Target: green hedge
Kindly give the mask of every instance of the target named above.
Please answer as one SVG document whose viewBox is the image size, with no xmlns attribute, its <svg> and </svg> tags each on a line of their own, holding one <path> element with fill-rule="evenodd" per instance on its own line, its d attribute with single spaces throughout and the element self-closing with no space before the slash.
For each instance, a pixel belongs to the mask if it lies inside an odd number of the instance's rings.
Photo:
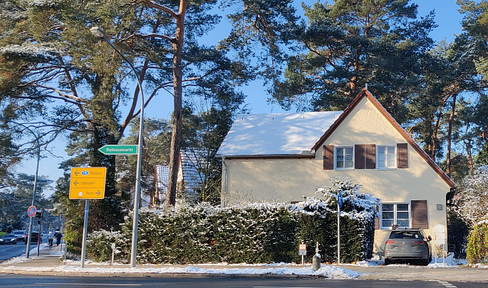
<svg viewBox="0 0 488 288">
<path fill-rule="evenodd" d="M 315 253 L 315 243 L 318 242 L 322 261 L 336 261 L 337 255 L 337 213 L 333 203 L 328 204 L 314 199 L 294 205 L 282 205 L 258 204 L 241 207 L 219 208 L 204 205 L 185 209 L 177 213 L 159 213 L 152 211 L 142 211 L 139 216 L 138 245 L 137 261 L 141 263 L 176 263 L 180 264 L 193 263 L 253 263 L 300 262 L 302 257 L 298 255 L 298 244 L 302 241 L 308 245 L 307 260 Z M 371 258 L 373 246 L 375 210 L 350 206 L 350 212 L 341 213 L 341 262 L 353 262 Z M 115 242 L 118 250 L 116 259 L 123 262 L 129 261 L 132 227 L 132 217 L 127 217 L 122 225 L 122 231 L 116 232 L 99 231 L 89 236 L 88 255 L 95 260 L 104 261 L 111 259 L 111 243 Z"/>
<path fill-rule="evenodd" d="M 470 264 L 481 263 L 488 263 L 488 222 L 482 222 L 474 226 L 468 237 L 467 252 L 466 258 Z"/>
</svg>

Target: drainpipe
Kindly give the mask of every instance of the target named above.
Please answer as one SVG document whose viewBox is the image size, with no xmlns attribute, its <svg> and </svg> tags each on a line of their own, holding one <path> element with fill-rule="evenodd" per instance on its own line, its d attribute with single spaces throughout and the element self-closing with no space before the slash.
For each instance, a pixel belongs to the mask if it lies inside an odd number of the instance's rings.
<svg viewBox="0 0 488 288">
<path fill-rule="evenodd" d="M 222 159 L 224 177 L 224 181 L 222 187 L 222 196 L 227 195 L 228 189 L 228 183 L 227 166 L 225 160 L 225 156 L 223 156 Z M 222 207 L 224 207 L 226 206 L 224 200 L 225 197 L 222 197 L 221 199 L 221 203 Z"/>
</svg>

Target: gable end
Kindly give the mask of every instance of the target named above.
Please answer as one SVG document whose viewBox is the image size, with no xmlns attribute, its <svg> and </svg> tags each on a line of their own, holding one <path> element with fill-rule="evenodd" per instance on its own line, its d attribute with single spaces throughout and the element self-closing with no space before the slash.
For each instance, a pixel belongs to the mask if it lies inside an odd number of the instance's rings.
<svg viewBox="0 0 488 288">
<path fill-rule="evenodd" d="M 330 136 L 342 123 L 346 118 L 357 106 L 365 96 L 378 110 L 387 120 L 402 136 L 414 149 L 429 165 L 450 187 L 454 187 L 455 183 L 444 172 L 427 154 L 405 131 L 370 92 L 365 87 L 353 100 L 339 117 L 315 144 L 311 149 L 316 151 L 319 147 L 323 145 Z M 403 161 L 402 165 L 406 165 Z M 406 162 L 407 168 L 408 166 L 408 162 Z"/>
</svg>

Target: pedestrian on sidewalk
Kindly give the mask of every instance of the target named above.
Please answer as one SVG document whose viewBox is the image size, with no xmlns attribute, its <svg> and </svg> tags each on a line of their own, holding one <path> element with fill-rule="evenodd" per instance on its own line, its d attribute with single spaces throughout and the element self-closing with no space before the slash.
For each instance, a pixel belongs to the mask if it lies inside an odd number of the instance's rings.
<svg viewBox="0 0 488 288">
<path fill-rule="evenodd" d="M 62 233 L 58 231 L 56 231 L 54 235 L 56 239 L 56 244 L 58 247 L 61 242 L 62 234 Z"/>
</svg>

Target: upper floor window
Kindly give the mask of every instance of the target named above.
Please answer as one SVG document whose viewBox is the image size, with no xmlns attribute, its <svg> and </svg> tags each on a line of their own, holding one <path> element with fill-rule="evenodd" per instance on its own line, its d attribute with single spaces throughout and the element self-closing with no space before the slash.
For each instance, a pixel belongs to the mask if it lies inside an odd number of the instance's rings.
<svg viewBox="0 0 488 288">
<path fill-rule="evenodd" d="M 395 146 L 382 146 L 378 145 L 377 148 L 377 164 L 376 162 L 378 170 L 379 169 L 392 168 L 396 168 L 396 155 Z"/>
<path fill-rule="evenodd" d="M 402 169 L 409 168 L 408 143 L 398 143 L 395 145 L 357 144 L 346 146 L 323 145 L 323 170 L 344 169 Z"/>
<path fill-rule="evenodd" d="M 354 166 L 354 156 L 353 152 L 354 150 L 352 146 L 348 147 L 336 147 L 335 153 L 336 159 L 336 168 L 339 169 L 346 169 L 353 168 Z"/>
</svg>

